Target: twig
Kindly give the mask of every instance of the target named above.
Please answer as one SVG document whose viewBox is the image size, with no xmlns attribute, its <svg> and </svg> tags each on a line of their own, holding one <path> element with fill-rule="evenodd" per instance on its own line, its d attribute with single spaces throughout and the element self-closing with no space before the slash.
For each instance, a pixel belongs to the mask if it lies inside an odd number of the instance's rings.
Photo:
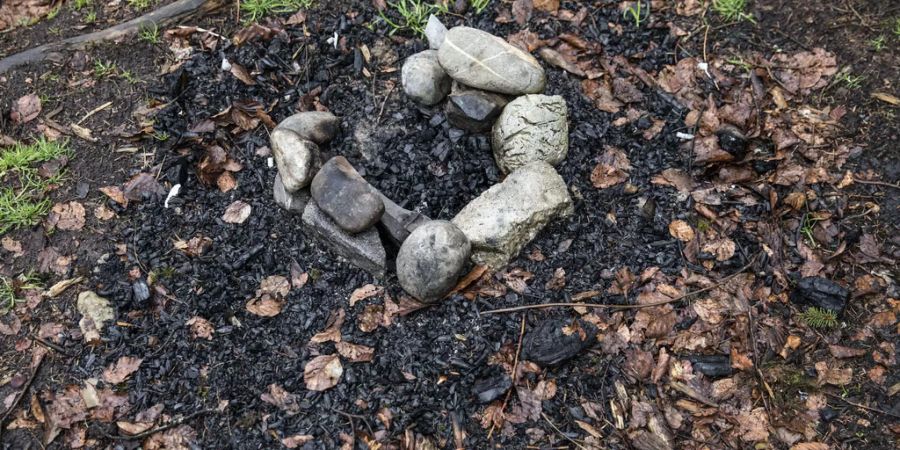
<svg viewBox="0 0 900 450">
<path fill-rule="evenodd" d="M 574 440 L 569 437 L 564 433 L 557 427 L 550 420 L 545 413 L 541 412 L 541 414 L 545 421 L 561 436 L 573 444 L 580 449 L 587 450 L 586 448 Z"/>
<path fill-rule="evenodd" d="M 41 352 L 37 364 L 32 373 L 26 382 L 23 388 L 16 397 L 13 402 L 0 419 L 0 437 L 2 437 L 5 428 L 4 425 L 7 419 L 14 409 L 15 410 L 27 391 L 29 390 L 36 376 L 41 369 L 45 354 Z"/>
<path fill-rule="evenodd" d="M 825 394 L 830 397 L 841 401 L 847 404 L 855 407 L 861 409 L 881 414 L 900 419 L 900 415 L 894 413 L 871 407 L 867 406 L 847 400 L 839 396 L 834 395 L 826 392 Z"/>
<path fill-rule="evenodd" d="M 862 180 L 858 178 L 854 177 L 853 180 L 858 183 L 863 184 L 875 185 L 894 188 L 896 189 L 900 189 L 900 185 L 879 181 Z"/>
<path fill-rule="evenodd" d="M 363 416 L 349 413 L 333 408 L 332 409 L 333 411 L 350 419 L 351 419 L 351 427 L 352 425 L 352 419 L 355 418 L 360 420 L 364 423 L 370 434 L 374 434 L 373 430 L 367 419 Z"/>
<path fill-rule="evenodd" d="M 376 122 L 376 125 L 379 124 L 383 115 L 386 104 L 396 86 L 396 85 L 392 83 L 391 86 L 382 103 L 380 109 Z"/>
<path fill-rule="evenodd" d="M 165 431 L 180 425 L 199 416 L 215 412 L 222 412 L 217 408 L 210 408 L 195 412 L 189 415 L 160 426 L 154 428 L 134 435 L 123 436 L 121 435 L 107 435 L 107 437 L 117 440 L 139 440 L 159 432 Z"/>
<path fill-rule="evenodd" d="M 76 123 L 76 125 L 80 125 L 82 123 L 87 119 L 98 112 L 103 110 L 103 109 L 107 108 L 113 104 L 114 103 L 110 101 L 103 104 L 94 109 L 89 112 Z"/>
<path fill-rule="evenodd" d="M 723 278 L 715 284 L 710 286 L 687 293 L 678 297 L 663 301 L 636 305 L 630 304 L 598 304 L 562 302 L 558 303 L 547 303 L 506 308 L 485 311 L 481 313 L 485 315 L 489 314 L 506 313 L 532 309 L 538 309 L 554 307 L 575 307 L 600 308 L 640 309 L 664 305 L 678 302 L 690 297 L 719 287 L 747 270 L 755 263 L 760 253 L 756 253 L 747 264 L 734 273 Z"/>
<path fill-rule="evenodd" d="M 512 372 L 512 380 L 514 387 L 517 380 L 517 368 L 522 345 L 525 328 L 525 316 L 524 314 L 521 321 L 520 332 Z M 504 412 L 513 389 L 509 389 L 501 406 L 501 413 Z M 489 440 L 495 428 L 495 424 L 493 424 L 489 432 L 488 436 Z"/>
<path fill-rule="evenodd" d="M 30 336 L 32 340 L 52 350 L 65 356 L 71 357 L 73 356 L 60 346 L 53 343 L 47 341 L 37 336 Z"/>
</svg>

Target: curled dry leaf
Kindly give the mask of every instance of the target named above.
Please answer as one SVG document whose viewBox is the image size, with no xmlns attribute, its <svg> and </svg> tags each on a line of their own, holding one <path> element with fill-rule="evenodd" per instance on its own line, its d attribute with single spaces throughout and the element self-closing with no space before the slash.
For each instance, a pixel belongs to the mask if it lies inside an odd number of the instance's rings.
<svg viewBox="0 0 900 450">
<path fill-rule="evenodd" d="M 256 81 L 252 77 L 247 69 L 238 63 L 232 62 L 230 71 L 234 76 L 247 85 L 255 85 Z"/>
<path fill-rule="evenodd" d="M 186 255 L 192 257 L 200 256 L 207 251 L 213 242 L 211 238 L 204 236 L 196 236 L 187 241 L 178 240 L 173 243 L 174 247 Z"/>
<path fill-rule="evenodd" d="M 99 188 L 101 192 L 114 201 L 124 207 L 128 206 L 128 200 L 125 196 L 124 192 L 120 187 L 116 186 L 107 186 Z"/>
<path fill-rule="evenodd" d="M 199 316 L 194 316 L 186 322 L 186 325 L 190 327 L 192 337 L 196 339 L 203 339 L 212 340 L 214 332 L 214 328 L 208 320 Z"/>
<path fill-rule="evenodd" d="M 363 286 L 354 290 L 349 299 L 349 303 L 352 308 L 355 304 L 359 301 L 379 294 L 383 292 L 383 288 L 376 286 L 372 284 L 367 284 Z"/>
<path fill-rule="evenodd" d="M 608 145 L 603 155 L 601 155 L 600 160 L 593 170 L 590 177 L 593 186 L 600 189 L 604 189 L 623 182 L 628 179 L 628 173 L 631 169 L 630 161 L 625 153 L 620 149 Z"/>
<path fill-rule="evenodd" d="M 281 443 L 287 448 L 292 449 L 297 448 L 306 444 L 313 441 L 314 437 L 310 435 L 297 434 L 299 435 L 290 436 L 281 439 Z"/>
<path fill-rule="evenodd" d="M 821 384 L 829 384 L 837 386 L 842 386 L 848 384 L 852 381 L 853 372 L 852 368 L 840 368 L 834 367 L 826 361 L 821 361 L 815 364 L 815 367 L 818 374 L 818 382 Z"/>
<path fill-rule="evenodd" d="M 714 255 L 717 261 L 727 261 L 733 257 L 736 249 L 736 245 L 734 241 L 728 238 L 721 238 L 705 243 L 702 248 L 702 251 Z M 671 224 L 670 229 L 671 231 Z"/>
<path fill-rule="evenodd" d="M 689 242 L 695 239 L 695 233 L 692 227 L 686 222 L 682 220 L 675 220 L 670 223 L 668 227 L 670 235 L 683 242 Z"/>
<path fill-rule="evenodd" d="M 339 343 L 341 340 L 341 327 L 343 324 L 345 317 L 345 312 L 343 308 L 333 312 L 327 323 L 327 328 L 323 331 L 318 333 L 311 338 L 310 342 L 314 343 L 335 342 Z"/>
<path fill-rule="evenodd" d="M 304 370 L 304 379 L 307 389 L 314 391 L 323 391 L 335 386 L 338 382 L 343 373 L 343 369 L 338 354 L 317 356 L 307 363 Z"/>
<path fill-rule="evenodd" d="M 250 300 L 246 305 L 247 311 L 255 315 L 263 317 L 273 317 L 278 315 L 283 307 L 284 301 L 270 296 L 267 294 L 260 298 L 255 298 Z"/>
<path fill-rule="evenodd" d="M 363 345 L 346 342 L 338 342 L 335 346 L 339 354 L 351 362 L 369 362 L 373 360 L 374 356 L 374 348 Z"/>
<path fill-rule="evenodd" d="M 245 222 L 251 213 L 251 206 L 243 201 L 238 200 L 229 205 L 223 215 L 222 220 L 227 223 L 238 224 Z"/>
<path fill-rule="evenodd" d="M 104 380 L 109 383 L 116 384 L 123 382 L 124 380 L 138 369 L 143 360 L 142 358 L 123 356 L 115 363 L 104 370 L 102 375 Z"/>
<path fill-rule="evenodd" d="M 299 399 L 297 395 L 289 392 L 279 385 L 273 383 L 268 386 L 268 392 L 265 392 L 260 395 L 260 399 L 275 406 L 281 410 L 286 412 L 290 415 L 297 414 L 300 410 Z"/>
</svg>

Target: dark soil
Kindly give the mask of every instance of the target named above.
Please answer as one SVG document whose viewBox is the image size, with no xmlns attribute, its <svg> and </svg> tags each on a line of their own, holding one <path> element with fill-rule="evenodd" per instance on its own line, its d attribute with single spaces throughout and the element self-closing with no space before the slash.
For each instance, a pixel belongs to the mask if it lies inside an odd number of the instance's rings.
<svg viewBox="0 0 900 450">
<path fill-rule="evenodd" d="M 282 437 L 303 433 L 317 436 L 306 448 L 339 448 L 341 432 L 357 436 L 356 449 L 369 437 L 396 444 L 409 432 L 428 437 L 440 448 L 455 448 L 455 427 L 465 430 L 465 448 L 571 447 L 569 440 L 586 435 L 575 421 L 590 421 L 583 402 L 595 402 L 605 420 L 614 421 L 615 384 L 631 378 L 625 353 L 592 349 L 561 365 L 525 375 L 526 385 L 553 378 L 558 392 L 542 404 L 545 417 L 514 427 L 512 435 L 481 427 L 485 408 L 471 390 L 497 374 L 487 360 L 498 351 L 515 352 L 523 319 L 528 331 L 551 318 L 575 318 L 571 309 L 542 309 L 512 314 L 481 315 L 494 308 L 567 300 L 586 290 L 608 291 L 623 267 L 636 274 L 652 266 L 673 279 L 690 272 L 717 279 L 742 269 L 763 248 L 757 237 L 738 229 L 732 236 L 738 247 L 734 257 L 710 270 L 687 260 L 667 227 L 674 218 L 696 222 L 697 214 L 668 187 L 650 183 L 653 176 L 670 167 L 692 172 L 698 180 L 711 178 L 682 149 L 676 132 L 692 133 L 683 123 L 687 111 L 653 88 L 643 86 L 642 118 L 624 126 L 612 126 L 615 115 L 599 111 L 582 92 L 581 79 L 549 67 L 547 94 L 564 96 L 568 105 L 571 147 L 559 170 L 575 199 L 575 214 L 548 227 L 509 265 L 535 274 L 525 294 L 481 295 L 474 301 L 457 294 L 437 305 L 394 319 L 392 324 L 367 333 L 357 327 L 366 307 L 383 303 L 380 295 L 349 306 L 351 292 L 368 283 L 380 284 L 395 301 L 405 296 L 393 277 L 380 281 L 340 260 L 302 232 L 300 220 L 275 205 L 270 191 L 276 172 L 257 151 L 269 144 L 265 126 L 239 133 L 226 126 L 197 134 L 189 129 L 238 103 L 259 102 L 275 122 L 318 103 L 342 119 L 341 133 L 323 151 L 347 157 L 367 180 L 399 204 L 435 219 L 450 219 L 469 201 L 500 180 L 487 135 L 462 133 L 448 125 L 441 109 L 419 108 L 402 94 L 398 70 L 404 58 L 425 48 L 421 40 L 385 36 L 384 30 L 363 27 L 377 17 L 368 1 L 358 0 L 310 10 L 305 23 L 271 39 L 254 39 L 238 47 L 224 41 L 213 51 L 199 52 L 174 73 L 158 77 L 159 68 L 171 59 L 160 45 L 104 46 L 46 67 L 25 67 L 0 78 L 5 93 L 0 109 L 7 112 L 14 99 L 34 91 L 51 96 L 43 111 L 63 108 L 52 120 L 75 124 L 89 111 L 110 100 L 113 105 L 82 122 L 100 141 L 69 140 L 77 154 L 70 164 L 72 180 L 52 195 L 61 201 L 80 198 L 87 182 L 86 206 L 104 203 L 120 215 L 114 222 L 100 222 L 90 213 L 85 231 L 47 234 L 39 227 L 14 234 L 27 246 L 26 255 L 0 267 L 6 275 L 39 265 L 38 253 L 47 246 L 76 259 L 60 278 L 83 274 L 89 281 L 30 313 L 31 327 L 47 319 L 67 324 L 66 337 L 45 363 L 30 392 L 57 391 L 95 376 L 125 355 L 144 358 L 139 370 L 118 389 L 129 396 L 127 418 L 160 402 L 166 414 L 185 416 L 229 402 L 224 412 L 212 412 L 190 419 L 201 448 L 279 448 Z M 898 44 L 874 56 L 859 48 L 874 24 L 850 29 L 853 39 L 838 37 L 830 25 L 853 16 L 837 8 L 760 3 L 754 10 L 760 26 L 740 24 L 678 44 L 663 23 L 680 19 L 666 9 L 649 25 L 636 30 L 610 5 L 589 6 L 590 17 L 580 27 L 536 13 L 531 29 L 546 39 L 568 32 L 602 43 L 604 56 L 624 55 L 650 74 L 709 45 L 708 51 L 824 46 L 867 78 L 858 92 L 834 85 L 817 99 L 820 105 L 846 104 L 859 119 L 849 138 L 864 137 L 865 152 L 848 163 L 859 170 L 872 169 L 893 184 L 898 178 L 896 109 L 862 94 L 889 87 L 898 66 Z M 334 388 L 320 393 L 304 389 L 303 368 L 313 356 L 336 353 L 333 343 L 311 344 L 310 337 L 326 328 L 333 311 L 346 309 L 343 341 L 375 347 L 375 359 L 368 363 L 344 363 L 343 377 Z M 889 417 L 829 399 L 839 418 L 820 426 L 821 440 L 840 448 L 892 449 L 897 437 L 883 433 Z M 180 194 L 167 210 L 158 196 L 123 208 L 96 191 L 100 187 L 120 183 L 142 169 L 173 185 L 187 171 Z M 119 321 L 104 332 L 104 342 L 95 348 L 81 343 L 73 295 L 89 288 L 111 299 Z M 280 315 L 267 319 L 248 313 L 244 306 L 267 275 L 289 276 L 294 262 L 311 276 L 308 285 L 292 290 Z M 878 199 L 882 216 L 846 224 L 858 233 L 871 230 L 888 239 L 884 253 L 896 259 L 897 194 L 882 186 L 856 184 L 854 194 Z M 201 183 L 194 169 L 210 145 L 219 145 L 242 164 L 235 189 L 225 193 Z M 638 189 L 628 194 L 624 184 L 601 190 L 591 184 L 590 174 L 607 145 L 623 149 L 630 160 L 629 182 Z M 897 415 L 900 403 L 883 391 L 898 381 L 891 368 L 884 386 L 864 382 L 849 388 L 850 399 Z M 497 24 L 494 9 L 482 15 L 446 16 L 446 25 L 468 24 L 504 37 L 521 30 L 517 23 Z M 153 129 L 165 142 L 138 133 L 131 112 L 147 103 L 147 96 L 167 105 L 157 114 Z M 118 77 L 104 78 L 85 88 L 94 60 L 113 61 L 142 80 L 134 85 Z M 4 372 L 29 373 L 30 354 L 13 351 L 13 336 L 1 336 Z M 299 410 L 290 414 L 260 399 L 273 383 L 299 396 Z M 40 429 L 5 431 L 2 448 L 36 448 L 41 439 Z M 172 248 L 175 240 L 208 235 L 214 243 L 202 257 L 189 257 Z M 223 223 L 221 213 L 236 199 L 252 205 L 251 217 L 240 225 Z M 629 394 L 654 402 L 674 402 L 653 383 L 628 383 Z M 636 448 L 624 431 L 599 421 L 607 448 Z M 116 424 L 90 421 L 86 436 L 112 447 Z M 213 340 L 194 339 L 185 323 L 197 315 L 210 321 L 215 329 Z M 254 72 L 257 84 L 249 86 L 221 69 L 223 57 Z M 772 214 L 763 196 L 759 204 L 734 206 L 744 220 L 760 220 Z M 764 370 L 804 372 L 803 361 L 785 362 L 770 350 Z M 143 302 L 134 297 L 133 283 L 156 277 L 154 297 Z M 224 13 L 200 25 L 228 36 L 236 27 Z M 848 328 L 865 328 L 868 316 L 862 303 L 849 308 Z M 752 268 L 763 286 L 779 290 L 763 257 Z M 690 307 L 677 307 L 677 330 L 688 329 L 698 318 Z M 785 320 L 792 315 L 787 305 L 761 305 L 766 314 Z M 635 292 L 594 298 L 594 302 L 636 303 Z M 674 437 L 679 448 L 701 444 L 684 427 Z M 565 288 L 557 291 L 546 286 L 558 268 L 565 270 Z M 649 141 L 642 136 L 653 120 L 665 120 L 665 128 Z M 2 122 L 3 133 L 22 139 L 31 131 Z M 874 14 L 879 2 L 855 2 L 859 15 Z M 0 41 L 0 54 L 34 45 Z M 47 36 L 48 24 L 30 29 L 35 43 Z M 51 24 L 76 20 L 66 8 Z M 376 416 L 385 407 L 393 414 L 388 424 Z M 896 336 L 877 330 L 879 340 L 897 342 Z M 362 61 L 362 45 L 374 55 L 371 62 Z M 527 430 L 540 429 L 547 437 L 535 440 Z M 852 284 L 855 267 L 839 273 Z M 625 26 L 625 34 L 615 35 L 608 24 Z M 121 448 L 134 448 L 140 441 L 117 441 Z M 116 152 L 124 147 L 139 147 L 137 154 Z M 803 400 L 785 393 L 787 406 Z M 339 48 L 326 41 L 338 32 Z M 2 397 L 14 390 L 0 384 Z M 562 4 L 577 11 L 577 1 Z M 51 447 L 65 446 L 61 437 Z"/>
</svg>

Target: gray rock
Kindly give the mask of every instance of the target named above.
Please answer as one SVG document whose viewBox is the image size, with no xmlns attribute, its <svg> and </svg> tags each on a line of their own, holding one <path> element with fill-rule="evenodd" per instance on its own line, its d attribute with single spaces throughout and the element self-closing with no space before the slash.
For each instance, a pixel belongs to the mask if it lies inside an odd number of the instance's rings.
<svg viewBox="0 0 900 450">
<path fill-rule="evenodd" d="M 448 31 L 445 25 L 434 15 L 430 15 L 424 31 L 426 37 L 429 43 L 429 48 L 435 50 L 439 49 L 443 42 Z"/>
<path fill-rule="evenodd" d="M 534 161 L 544 161 L 555 166 L 565 159 L 568 151 L 567 105 L 561 96 L 525 95 L 508 103 L 494 125 L 492 133 L 492 144 L 496 163 L 505 174 Z"/>
<path fill-rule="evenodd" d="M 277 174 L 273 186 L 273 191 L 275 202 L 284 209 L 297 214 L 302 214 L 307 204 L 311 199 L 311 195 L 308 189 L 304 188 L 292 193 L 287 191 L 284 186 L 280 174 Z"/>
<path fill-rule="evenodd" d="M 470 242 L 462 231 L 449 221 L 429 221 L 415 229 L 403 243 L 397 257 L 397 274 L 399 283 L 407 293 L 424 302 L 434 302 L 443 298 L 456 284 L 467 263 L 471 250 Z"/>
<path fill-rule="evenodd" d="M 302 138 L 296 133 L 286 128 L 275 127 L 270 136 L 271 149 L 285 188 L 290 193 L 296 192 L 308 186 L 316 173 L 322 165 L 320 152 L 318 147 L 314 142 Z"/>
<path fill-rule="evenodd" d="M 436 50 L 426 50 L 411 56 L 404 62 L 401 73 L 401 79 L 405 94 L 417 102 L 424 105 L 433 105 L 438 103 L 446 97 L 450 90 L 452 80 L 450 78 L 438 62 Z"/>
<path fill-rule="evenodd" d="M 454 79 L 466 85 L 480 89 L 514 95 L 539 93 L 544 89 L 546 82 L 545 72 L 537 60 L 529 54 L 515 47 L 498 37 L 477 29 L 459 26 L 449 30 L 438 52 L 439 62 L 446 72 Z"/>
<path fill-rule="evenodd" d="M 572 201 L 564 181 L 552 166 L 541 160 L 527 165 L 511 173 L 503 182 L 491 187 L 463 208 L 452 221 L 469 239 L 473 247 L 472 261 L 495 269 L 501 268 L 512 258 L 550 222 L 556 218 L 567 216 L 573 213 Z"/>
<path fill-rule="evenodd" d="M 390 238 L 397 246 L 401 245 L 414 230 L 419 226 L 429 221 L 429 218 L 415 211 L 410 211 L 401 207 L 388 198 L 381 194 L 381 198 L 385 206 L 385 211 L 380 220 L 380 222 Z"/>
<path fill-rule="evenodd" d="M 310 188 L 312 197 L 320 208 L 344 230 L 350 233 L 359 233 L 372 227 L 383 215 L 385 208 L 379 192 L 365 181 L 346 159 L 342 156 L 335 156 L 325 163 L 313 179 Z"/>
<path fill-rule="evenodd" d="M 504 96 L 495 93 L 469 88 L 455 83 L 446 105 L 447 117 L 451 125 L 461 129 L 476 132 L 481 132 L 489 130 L 508 102 Z"/>
<path fill-rule="evenodd" d="M 386 269 L 386 252 L 380 240 L 377 230 L 373 228 L 358 234 L 350 234 L 342 229 L 314 202 L 309 202 L 306 207 L 301 217 L 306 232 L 312 237 L 333 250 L 337 254 L 352 264 L 365 270 L 377 277 L 384 277 Z"/>
<path fill-rule="evenodd" d="M 276 129 L 284 129 L 292 131 L 302 139 L 308 140 L 320 145 L 324 144 L 332 140 L 339 129 L 340 121 L 336 116 L 329 112 L 309 111 L 295 114 L 291 116 L 279 123 Z"/>
</svg>

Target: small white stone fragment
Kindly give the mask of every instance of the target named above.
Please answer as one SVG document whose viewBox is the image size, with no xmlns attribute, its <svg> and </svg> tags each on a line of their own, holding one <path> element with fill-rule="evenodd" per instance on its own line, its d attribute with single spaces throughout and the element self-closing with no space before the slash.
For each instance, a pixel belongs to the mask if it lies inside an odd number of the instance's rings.
<svg viewBox="0 0 900 450">
<path fill-rule="evenodd" d="M 223 58 L 222 61 L 221 66 L 221 70 L 224 72 L 230 72 L 230 71 L 232 67 L 231 63 L 225 58 Z"/>
<path fill-rule="evenodd" d="M 175 184 L 170 190 L 165 200 L 164 204 L 164 208 L 169 208 L 169 204 L 170 200 L 178 195 L 180 191 L 181 185 L 182 184 Z"/>
<path fill-rule="evenodd" d="M 676 132 L 676 137 L 683 140 L 693 140 L 695 135 L 691 134 L 682 132 Z"/>
</svg>

